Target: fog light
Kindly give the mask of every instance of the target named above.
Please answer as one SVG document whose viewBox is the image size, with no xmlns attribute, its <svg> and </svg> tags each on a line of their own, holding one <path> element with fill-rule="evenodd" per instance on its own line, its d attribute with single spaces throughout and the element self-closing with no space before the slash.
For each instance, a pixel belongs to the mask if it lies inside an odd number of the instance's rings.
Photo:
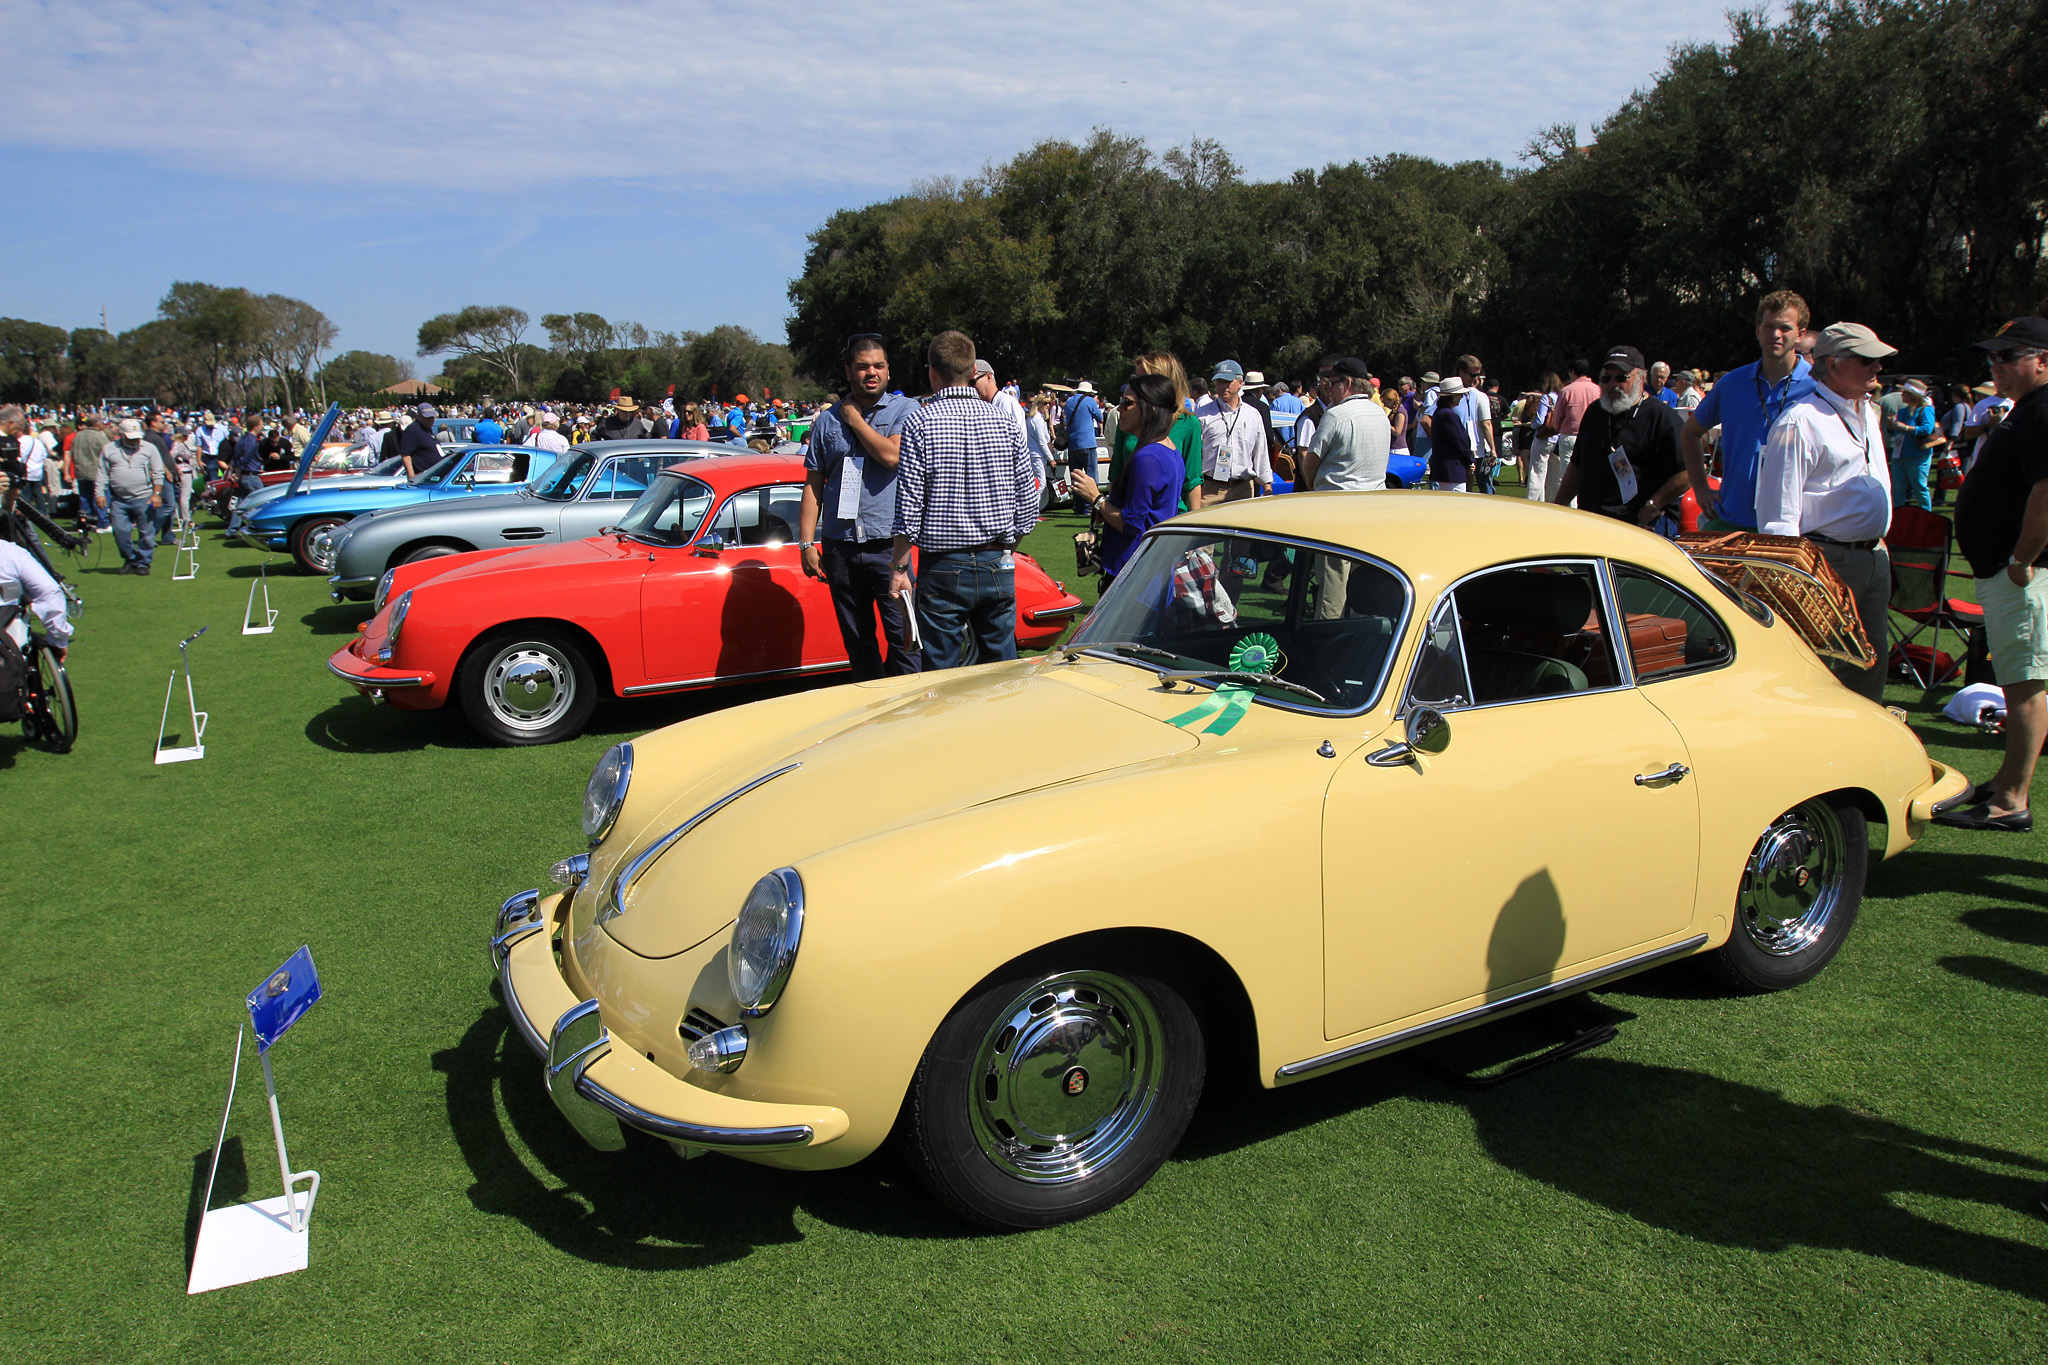
<svg viewBox="0 0 2048 1365">
<path fill-rule="evenodd" d="M 720 1029 L 686 1044 L 687 1055 L 694 1068 L 709 1072 L 729 1073 L 737 1070 L 745 1059 L 748 1046 L 748 1032 L 744 1023 Z"/>
<path fill-rule="evenodd" d="M 552 865 L 548 874 L 551 880 L 560 885 L 572 888 L 578 885 L 588 873 L 590 859 L 584 854 L 576 854 L 559 861 Z"/>
</svg>

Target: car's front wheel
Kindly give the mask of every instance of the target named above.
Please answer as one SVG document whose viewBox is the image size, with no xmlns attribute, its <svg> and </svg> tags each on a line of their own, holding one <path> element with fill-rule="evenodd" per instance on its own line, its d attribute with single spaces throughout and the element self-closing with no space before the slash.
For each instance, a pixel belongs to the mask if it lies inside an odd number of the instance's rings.
<svg viewBox="0 0 2048 1365">
<path fill-rule="evenodd" d="M 466 721 L 484 739 L 500 745 L 537 745 L 566 739 L 580 732 L 595 705 L 598 675 L 582 648 L 563 632 L 540 627 L 499 630 L 471 649 L 457 673 L 456 688 Z"/>
<path fill-rule="evenodd" d="M 1750 853 L 1742 875 L 1729 940 L 1706 959 L 1726 983 L 1746 992 L 1770 992 L 1802 984 L 1820 972 L 1838 951 L 1856 919 L 1867 873 L 1868 829 L 1863 812 L 1837 797 L 1815 797 L 1782 814 L 1765 829 Z"/>
<path fill-rule="evenodd" d="M 294 526 L 290 538 L 290 547 L 297 562 L 309 572 L 324 576 L 333 573 L 335 551 L 330 537 L 333 530 L 347 522 L 350 518 L 337 516 L 310 517 Z"/>
<path fill-rule="evenodd" d="M 412 548 L 398 560 L 397 564 L 410 564 L 447 556 L 463 553 L 467 548 L 445 543 L 433 543 Z"/>
<path fill-rule="evenodd" d="M 942 1024 L 917 1069 L 910 1096 L 910 1138 L 922 1179 L 939 1199 L 976 1224 L 1002 1230 L 1042 1227 L 1086 1216 L 1126 1199 L 1143 1185 L 1179 1143 L 1202 1091 L 1206 1053 L 1200 1025 L 1180 993 L 1159 979 L 1091 968 L 1015 975 L 987 986 L 956 1007 Z"/>
</svg>

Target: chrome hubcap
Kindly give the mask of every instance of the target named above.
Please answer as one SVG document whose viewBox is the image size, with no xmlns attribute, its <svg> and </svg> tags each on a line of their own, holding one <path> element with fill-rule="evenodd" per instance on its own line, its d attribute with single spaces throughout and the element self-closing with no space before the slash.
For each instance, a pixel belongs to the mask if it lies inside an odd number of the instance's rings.
<svg viewBox="0 0 2048 1365">
<path fill-rule="evenodd" d="M 1737 915 L 1742 929 L 1756 946 L 1772 956 L 1789 956 L 1810 947 L 1822 937 L 1839 903 L 1845 878 L 1844 843 L 1839 821 L 1830 806 L 1817 800 L 1805 803 L 1775 820 L 1760 837 L 1745 868 L 1737 901 Z"/>
<path fill-rule="evenodd" d="M 322 572 L 332 570 L 335 556 L 335 552 L 332 542 L 332 528 L 321 528 L 307 538 L 307 555 Z"/>
<path fill-rule="evenodd" d="M 1156 1100 L 1163 1066 L 1163 1028 L 1149 1000 L 1127 980 L 1101 972 L 1070 972 L 1047 977 L 1020 994 L 1001 1011 L 977 1050 L 969 1102 L 974 1132 L 984 1154 L 1008 1173 L 1032 1182 L 1059 1183 L 1081 1178 L 1111 1161 L 1142 1127 Z"/>
<path fill-rule="evenodd" d="M 541 645 L 523 642 L 503 650 L 493 659 L 485 678 L 486 695 L 493 712 L 504 722 L 519 729 L 542 729 L 567 710 L 574 698 L 576 680 L 565 662 Z"/>
</svg>

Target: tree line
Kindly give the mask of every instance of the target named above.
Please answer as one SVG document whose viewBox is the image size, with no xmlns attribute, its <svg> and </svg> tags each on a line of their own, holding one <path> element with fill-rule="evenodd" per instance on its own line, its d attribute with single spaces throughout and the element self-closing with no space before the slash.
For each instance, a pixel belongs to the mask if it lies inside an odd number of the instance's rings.
<svg viewBox="0 0 2048 1365">
<path fill-rule="evenodd" d="M 472 306 L 428 319 L 417 331 L 419 354 L 449 356 L 436 381 L 466 400 L 483 396 L 545 398 L 576 402 L 600 401 L 616 390 L 643 399 L 659 400 L 672 387 L 679 398 L 759 396 L 765 391 L 792 398 L 819 396 L 819 386 L 799 376 L 788 347 L 763 341 L 747 328 L 727 324 L 703 332 L 651 330 L 637 322 L 614 322 L 594 312 L 546 313 L 539 319 L 546 346 L 528 340 L 529 314 L 514 306 Z"/>
<path fill-rule="evenodd" d="M 1773 287 L 1798 289 L 1826 321 L 1862 320 L 1903 348 L 1900 369 L 1974 374 L 1970 344 L 2001 318 L 2035 309 L 2048 291 L 2048 0 L 1798 0 L 1774 23 L 1761 11 L 1731 14 L 1727 41 L 1675 47 L 1664 70 L 1582 143 L 1569 124 L 1537 132 L 1520 167 L 1386 155 L 1265 182 L 1248 182 L 1223 146 L 1201 139 L 1156 156 L 1139 140 L 1100 129 L 1082 144 L 1050 139 L 964 182 L 924 181 L 900 197 L 836 213 L 812 233 L 802 275 L 791 284 L 790 344 L 803 370 L 830 376 L 846 336 L 878 330 L 907 358 L 947 327 L 966 331 L 1000 372 L 1034 382 L 1071 376 L 1120 377 L 1136 353 L 1163 348 L 1200 363 L 1228 356 L 1292 379 L 1309 375 L 1320 355 L 1354 352 L 1389 374 L 1440 369 L 1461 351 L 1482 354 L 1495 373 L 1528 379 L 1620 340 L 1676 362 L 1723 368 L 1750 359 L 1754 302 Z"/>
</svg>

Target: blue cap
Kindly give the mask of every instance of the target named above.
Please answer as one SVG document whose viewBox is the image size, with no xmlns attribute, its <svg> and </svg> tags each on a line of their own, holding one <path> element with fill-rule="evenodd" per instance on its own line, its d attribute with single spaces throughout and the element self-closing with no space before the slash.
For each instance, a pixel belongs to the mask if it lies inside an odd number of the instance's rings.
<svg viewBox="0 0 2048 1365">
<path fill-rule="evenodd" d="M 1225 359 L 1217 364 L 1211 377 L 1212 381 L 1234 381 L 1243 379 L 1245 373 L 1238 361 Z"/>
</svg>

